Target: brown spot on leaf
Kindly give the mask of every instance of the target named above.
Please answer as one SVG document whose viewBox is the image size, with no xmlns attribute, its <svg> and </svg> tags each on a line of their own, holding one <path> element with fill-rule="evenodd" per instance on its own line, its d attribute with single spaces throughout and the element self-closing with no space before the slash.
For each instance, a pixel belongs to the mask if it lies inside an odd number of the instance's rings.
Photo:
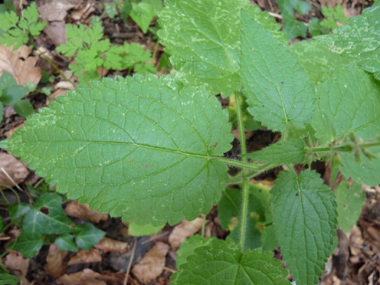
<svg viewBox="0 0 380 285">
<path fill-rule="evenodd" d="M 147 164 L 143 166 L 146 168 L 149 168 L 149 165 Z"/>
</svg>

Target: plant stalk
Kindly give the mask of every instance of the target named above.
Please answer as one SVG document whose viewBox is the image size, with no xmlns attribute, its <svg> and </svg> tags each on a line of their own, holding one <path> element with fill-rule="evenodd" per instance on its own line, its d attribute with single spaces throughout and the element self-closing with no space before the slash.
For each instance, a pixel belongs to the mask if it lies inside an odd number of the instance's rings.
<svg viewBox="0 0 380 285">
<path fill-rule="evenodd" d="M 242 171 L 243 185 L 242 210 L 241 216 L 240 235 L 240 246 L 242 251 L 244 251 L 246 228 L 248 208 L 249 181 L 247 176 L 248 172 L 246 168 L 243 168 Z M 247 154 L 246 148 L 245 133 L 244 129 L 243 116 L 238 95 L 235 92 L 236 107 L 238 123 L 240 139 L 241 153 L 243 155 Z M 248 159 L 244 156 L 242 156 L 242 163 L 248 163 Z"/>
<path fill-rule="evenodd" d="M 342 144 L 342 145 L 322 147 L 312 147 L 309 149 L 313 152 L 323 152 L 336 151 L 349 152 L 353 150 L 353 148 L 352 144 Z M 361 143 L 357 145 L 361 148 L 376 147 L 380 147 L 380 142 L 373 142 L 369 143 Z"/>
</svg>

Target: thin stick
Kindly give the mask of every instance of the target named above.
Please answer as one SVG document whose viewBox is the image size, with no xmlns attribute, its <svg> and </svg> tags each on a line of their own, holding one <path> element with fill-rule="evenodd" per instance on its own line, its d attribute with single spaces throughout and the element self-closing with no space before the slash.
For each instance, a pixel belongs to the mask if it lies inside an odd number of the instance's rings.
<svg viewBox="0 0 380 285">
<path fill-rule="evenodd" d="M 124 281 L 123 285 L 127 285 L 128 278 L 129 274 L 131 268 L 135 253 L 135 250 L 137 245 L 137 241 L 134 237 L 134 242 L 133 244 L 132 251 L 128 265 Z"/>
</svg>

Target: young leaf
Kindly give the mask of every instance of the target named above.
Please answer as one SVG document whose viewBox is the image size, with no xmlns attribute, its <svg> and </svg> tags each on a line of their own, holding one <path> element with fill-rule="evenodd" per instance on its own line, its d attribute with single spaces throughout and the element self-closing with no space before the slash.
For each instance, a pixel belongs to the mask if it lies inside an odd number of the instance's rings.
<svg viewBox="0 0 380 285">
<path fill-rule="evenodd" d="M 96 244 L 105 236 L 106 232 L 100 230 L 90 223 L 86 223 L 79 226 L 77 227 L 81 229 L 81 230 L 77 235 L 76 233 L 76 237 L 75 241 L 78 247 L 84 250 L 89 250 Z"/>
<path fill-rule="evenodd" d="M 38 237 L 44 234 L 58 234 L 69 233 L 74 231 L 74 225 L 72 221 L 67 217 L 62 208 L 62 198 L 57 194 L 53 193 L 49 193 L 41 196 L 35 203 L 34 208 L 27 212 L 26 216 L 24 217 L 22 229 L 24 234 L 33 237 Z M 43 209 L 48 208 L 48 214 L 43 213 Z"/>
<path fill-rule="evenodd" d="M 240 59 L 240 30 L 241 26 L 240 15 L 241 8 L 246 11 L 284 44 L 284 34 L 279 32 L 279 26 L 274 24 L 274 19 L 270 19 L 267 13 L 261 13 L 259 6 L 249 7 L 249 1 L 243 0 L 232 1 L 228 0 L 215 1 L 211 0 L 196 0 L 176 1 L 170 0 L 165 2 L 165 7 L 160 13 L 159 23 L 162 28 L 158 33 L 165 47 L 165 52 L 171 54 L 170 60 L 177 72 L 176 74 L 182 81 L 195 86 L 203 85 L 213 94 L 221 93 L 224 98 L 233 92 L 240 89 L 239 63 Z"/>
<path fill-rule="evenodd" d="M 259 161 L 270 163 L 289 164 L 301 163 L 305 160 L 306 154 L 304 141 L 300 140 L 296 140 L 294 141 L 286 141 L 273 144 L 267 147 L 262 150 L 247 154 L 245 156 L 254 160 Z"/>
<path fill-rule="evenodd" d="M 339 4 L 334 8 L 330 6 L 321 6 L 323 15 L 327 18 L 320 22 L 321 26 L 327 27 L 331 29 L 334 29 L 339 27 L 338 23 L 336 22 L 340 22 L 342 24 L 347 24 L 347 23 L 349 19 L 348 17 L 345 17 L 344 12 L 340 4 Z"/>
<path fill-rule="evenodd" d="M 137 75 L 125 79 L 93 81 L 88 88 L 83 86 L 51 103 L 49 109 L 43 109 L 26 121 L 25 127 L 19 130 L 9 140 L 0 142 L 0 147 L 6 148 L 29 163 L 29 167 L 47 179 L 51 183 L 57 184 L 57 190 L 73 199 L 78 198 L 80 203 L 89 203 L 92 209 L 98 208 L 102 212 L 109 212 L 114 216 L 122 216 L 125 221 L 135 221 L 140 225 L 151 223 L 156 226 L 166 223 L 174 224 L 179 222 L 185 217 L 189 220 L 195 219 L 201 212 L 207 213 L 213 204 L 217 204 L 228 179 L 226 166 L 214 157 L 221 156 L 231 148 L 232 135 L 227 112 L 222 110 L 219 102 L 215 97 L 211 97 L 202 89 L 182 88 L 167 77 L 158 78 L 152 75 L 144 77 Z"/>
<path fill-rule="evenodd" d="M 32 237 L 28 234 L 26 234 L 22 231 L 15 241 L 11 243 L 8 247 L 8 249 L 14 250 L 19 252 L 26 258 L 31 258 L 35 256 L 38 253 L 42 246 L 44 241 L 42 237 Z"/>
<path fill-rule="evenodd" d="M 377 5 L 372 7 L 365 9 L 362 14 L 354 17 L 349 20 L 347 25 L 335 29 L 333 34 L 316 37 L 317 40 L 324 44 L 328 45 L 332 51 L 342 55 L 344 57 L 349 59 L 358 61 L 358 65 L 363 69 L 369 72 L 375 73 L 375 77 L 380 80 L 380 11 L 380 6 Z"/>
<path fill-rule="evenodd" d="M 13 204 L 9 205 L 8 210 L 10 217 L 12 222 L 15 223 L 17 219 L 21 217 L 31 210 L 30 205 L 26 203 L 22 203 L 18 204 Z"/>
<path fill-rule="evenodd" d="M 54 243 L 62 250 L 65 251 L 69 251 L 76 252 L 78 251 L 78 247 L 77 246 L 74 242 L 73 240 L 73 236 L 70 234 L 63 234 L 61 235 L 55 239 Z"/>
<path fill-rule="evenodd" d="M 25 100 L 20 100 L 14 104 L 14 109 L 17 114 L 25 118 L 35 113 L 34 107 L 33 106 L 29 101 Z"/>
<path fill-rule="evenodd" d="M 293 10 L 296 10 L 302 15 L 310 11 L 311 7 L 309 3 L 303 1 L 293 0 L 277 0 L 282 16 L 284 20 L 284 26 L 283 28 L 287 35 L 287 39 L 292 39 L 301 36 L 306 38 L 307 27 L 303 23 L 296 20 L 294 15 Z"/>
<path fill-rule="evenodd" d="M 348 233 L 356 223 L 360 216 L 361 212 L 365 199 L 365 194 L 363 191 L 362 185 L 354 182 L 350 185 L 346 180 L 342 180 L 334 192 L 336 197 L 337 204 L 338 220 L 339 228 L 343 230 L 344 233 Z"/>
<path fill-rule="evenodd" d="M 375 134 L 380 133 L 380 116 L 378 111 L 380 107 L 380 83 L 372 78 L 372 76 L 357 68 L 356 63 L 352 63 L 347 66 L 338 66 L 326 81 L 317 86 L 318 110 L 312 124 L 316 131 L 316 135 L 319 139 L 321 144 L 329 143 L 352 132 L 364 140 L 374 139 Z"/>
<path fill-rule="evenodd" d="M 283 131 L 291 126 L 302 128 L 305 124 L 309 122 L 314 112 L 314 106 L 315 96 L 313 88 L 309 82 L 309 78 L 301 68 L 294 57 L 288 52 L 284 46 L 278 44 L 278 42 L 275 38 L 244 11 L 242 13 L 242 45 L 241 68 L 240 73 L 242 77 L 244 91 L 247 97 L 250 108 L 248 109 L 255 118 L 262 122 L 272 130 L 277 131 Z"/>
<path fill-rule="evenodd" d="M 211 237 L 203 238 L 202 236 L 198 235 L 193 235 L 180 245 L 180 247 L 177 251 L 176 261 L 176 265 L 177 269 L 180 269 L 182 265 L 187 263 L 187 257 L 193 255 L 195 250 L 196 249 L 200 247 L 209 245 L 212 241 L 216 240 L 216 238 L 215 237 Z"/>
<path fill-rule="evenodd" d="M 163 229 L 165 225 L 155 226 L 148 224 L 142 226 L 138 225 L 134 222 L 133 222 L 129 224 L 128 229 L 128 234 L 132 236 L 147 236 L 158 233 L 159 232 Z"/>
<path fill-rule="evenodd" d="M 280 285 L 291 284 L 285 278 L 287 275 L 287 271 L 281 267 L 281 261 L 272 258 L 272 253 L 266 252 L 262 252 L 260 248 L 253 251 L 248 250 L 243 254 L 238 245 L 234 243 L 230 238 L 225 241 L 219 240 L 212 241 L 208 246 L 204 246 L 196 249 L 194 254 L 187 257 L 187 263 L 183 264 L 179 269 L 172 277 L 173 285 L 208 284 L 216 284 L 220 285 L 241 284 L 247 285 L 272 284 Z"/>
<path fill-rule="evenodd" d="M 143 0 L 142 2 L 138 3 L 132 2 L 132 9 L 130 13 L 129 14 L 132 19 L 136 22 L 143 32 L 144 34 L 148 32 L 147 31 L 153 18 L 156 16 L 156 12 L 151 4 L 150 4 Z"/>
<path fill-rule="evenodd" d="M 288 171 L 282 172 L 276 180 L 275 185 L 271 191 L 272 196 L 271 198 L 273 213 L 273 224 L 281 251 L 287 266 L 294 279 L 301 284 L 318 284 L 318 279 L 324 269 L 327 258 L 332 254 L 333 248 L 333 242 L 336 230 L 337 218 L 335 198 L 329 187 L 323 185 L 323 181 L 316 172 L 311 172 L 309 169 L 304 171 L 298 176 L 293 172 Z"/>
</svg>

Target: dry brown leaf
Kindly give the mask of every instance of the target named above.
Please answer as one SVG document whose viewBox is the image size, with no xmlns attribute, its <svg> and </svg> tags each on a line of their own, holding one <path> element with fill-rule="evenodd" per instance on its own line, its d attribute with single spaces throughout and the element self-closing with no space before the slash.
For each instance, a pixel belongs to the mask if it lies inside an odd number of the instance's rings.
<svg viewBox="0 0 380 285">
<path fill-rule="evenodd" d="M 10 154 L 6 153 L 0 153 L 0 184 L 7 185 L 13 188 L 14 184 L 11 180 L 10 180 L 4 172 L 5 171 L 13 180 L 16 184 L 22 183 L 26 178 L 28 176 L 29 172 L 23 163 L 22 163 Z M 0 190 L 4 188 L 0 186 Z"/>
<path fill-rule="evenodd" d="M 23 257 L 21 253 L 17 252 L 11 250 L 7 256 L 3 259 L 3 263 L 6 268 L 7 269 L 8 269 L 10 273 L 20 278 L 20 284 L 27 285 L 31 284 L 26 278 L 26 277 L 30 263 L 30 259 L 27 259 Z"/>
<path fill-rule="evenodd" d="M 66 271 L 67 266 L 64 262 L 64 260 L 68 254 L 68 251 L 63 251 L 58 248 L 55 244 L 51 244 L 49 248 L 49 252 L 46 258 L 47 265 L 46 263 L 46 270 L 48 274 L 56 278 L 63 275 Z"/>
<path fill-rule="evenodd" d="M 83 9 L 76 11 L 75 11 L 71 13 L 71 17 L 75 20 L 86 20 L 89 15 L 95 11 L 95 8 L 93 4 L 89 2 Z"/>
<path fill-rule="evenodd" d="M 145 284 L 158 277 L 164 269 L 166 260 L 166 256 L 169 250 L 169 246 L 162 242 L 156 242 L 155 244 L 144 256 L 132 269 L 132 273 L 138 278 L 141 283 Z"/>
<path fill-rule="evenodd" d="M 102 240 L 97 243 L 94 247 L 103 251 L 104 252 L 124 252 L 129 248 L 129 244 L 128 243 L 115 240 L 105 237 Z"/>
<path fill-rule="evenodd" d="M 67 273 L 60 278 L 56 280 L 58 284 L 69 285 L 82 285 L 105 284 L 122 285 L 126 274 L 119 272 L 111 272 L 103 271 L 103 274 L 100 274 L 89 269 L 84 269 L 83 271 L 68 275 Z"/>
<path fill-rule="evenodd" d="M 198 217 L 198 218 L 192 221 L 183 220 L 181 223 L 176 226 L 172 232 L 169 237 L 169 241 L 170 245 L 174 248 L 178 248 L 186 239 L 200 230 L 202 226 L 202 218 Z"/>
<path fill-rule="evenodd" d="M 78 218 L 88 220 L 92 222 L 99 223 L 100 221 L 104 221 L 108 219 L 109 215 L 108 213 L 99 214 L 97 210 L 95 211 L 91 211 L 88 204 L 80 204 L 76 201 L 71 201 L 67 206 L 65 210 L 65 214 Z"/>
<path fill-rule="evenodd" d="M 65 22 L 63 21 L 55 21 L 57 22 L 52 22 L 48 23 L 44 29 L 44 31 L 52 41 L 53 42 L 55 46 L 59 46 L 67 41 L 66 33 L 66 29 Z"/>
<path fill-rule="evenodd" d="M 101 262 L 102 260 L 102 258 L 98 249 L 94 248 L 90 249 L 92 250 L 79 250 L 75 255 L 71 257 L 68 263 L 68 265 L 72 265 L 76 264 L 87 263 Z"/>
<path fill-rule="evenodd" d="M 38 9 L 40 16 L 43 20 L 52 21 L 63 21 L 67 15 L 67 11 L 75 7 L 76 6 L 72 4 L 66 0 L 57 0 L 50 2 L 38 7 Z"/>
<path fill-rule="evenodd" d="M 15 131 L 24 126 L 24 123 L 21 124 L 17 126 L 18 127 L 13 128 L 10 130 L 6 132 L 5 133 L 6 137 L 9 138 L 14 134 L 15 134 Z"/>
<path fill-rule="evenodd" d="M 12 47 L 7 47 L 4 45 L 0 45 L 0 77 L 4 72 L 8 72 L 13 75 L 19 85 L 23 85 L 27 82 L 33 82 L 38 84 L 40 80 L 42 75 L 40 67 L 35 67 L 38 60 L 38 56 L 28 56 L 31 54 L 31 50 L 28 46 L 24 45 L 18 49 L 14 51 Z"/>
</svg>

